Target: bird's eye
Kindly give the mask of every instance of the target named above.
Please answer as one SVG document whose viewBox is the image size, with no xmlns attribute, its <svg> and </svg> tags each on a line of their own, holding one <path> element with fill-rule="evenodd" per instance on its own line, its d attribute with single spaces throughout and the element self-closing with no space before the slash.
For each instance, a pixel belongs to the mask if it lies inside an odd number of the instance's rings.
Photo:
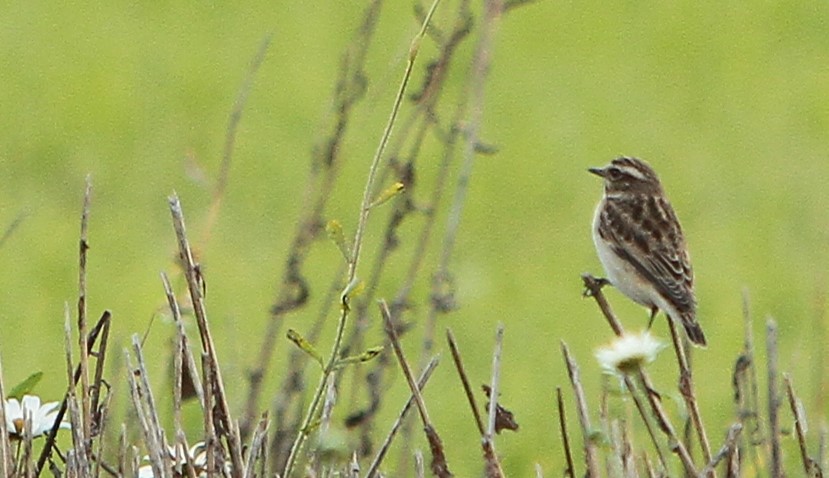
<svg viewBox="0 0 829 478">
<path fill-rule="evenodd" d="M 609 179 L 614 180 L 612 181 L 618 180 L 622 177 L 622 173 L 619 169 L 615 167 L 612 167 L 608 169 L 607 174 L 609 178 Z"/>
</svg>

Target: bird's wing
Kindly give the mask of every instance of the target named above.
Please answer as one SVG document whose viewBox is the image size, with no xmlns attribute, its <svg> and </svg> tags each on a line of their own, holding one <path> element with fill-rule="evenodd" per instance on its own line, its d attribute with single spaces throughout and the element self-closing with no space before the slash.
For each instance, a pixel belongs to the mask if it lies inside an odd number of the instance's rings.
<svg viewBox="0 0 829 478">
<path fill-rule="evenodd" d="M 646 199 L 640 196 L 634 200 L 626 201 L 619 200 L 609 201 L 603 213 L 598 232 L 612 244 L 616 253 L 630 264 L 674 304 L 680 313 L 695 312 L 695 300 L 693 290 L 693 272 L 681 228 L 673 210 L 669 203 L 663 198 L 650 197 Z"/>
</svg>

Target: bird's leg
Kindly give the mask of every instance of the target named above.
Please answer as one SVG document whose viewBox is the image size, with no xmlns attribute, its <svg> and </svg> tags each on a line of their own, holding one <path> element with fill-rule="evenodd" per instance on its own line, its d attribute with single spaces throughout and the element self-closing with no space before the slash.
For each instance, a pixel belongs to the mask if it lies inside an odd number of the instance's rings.
<svg viewBox="0 0 829 478">
<path fill-rule="evenodd" d="M 658 307 L 654 305 L 655 306 L 651 306 L 651 312 L 648 324 L 647 329 L 650 330 L 655 318 L 659 311 Z"/>
</svg>

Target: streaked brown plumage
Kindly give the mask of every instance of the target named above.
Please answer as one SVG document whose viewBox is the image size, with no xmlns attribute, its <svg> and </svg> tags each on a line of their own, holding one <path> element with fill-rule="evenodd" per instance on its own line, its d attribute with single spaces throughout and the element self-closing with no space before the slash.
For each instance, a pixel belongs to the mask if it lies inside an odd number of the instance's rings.
<svg viewBox="0 0 829 478">
<path fill-rule="evenodd" d="M 684 326 L 690 341 L 701 346 L 706 345 L 706 339 L 696 319 L 696 301 L 694 293 L 694 277 L 682 229 L 675 213 L 665 195 L 656 173 L 648 164 L 636 158 L 622 157 L 614 160 L 605 168 L 590 168 L 590 172 L 604 178 L 604 195 L 596 210 L 593 228 L 594 243 L 609 280 L 617 289 L 636 302 L 652 309 L 652 317 L 660 309 Z"/>
</svg>

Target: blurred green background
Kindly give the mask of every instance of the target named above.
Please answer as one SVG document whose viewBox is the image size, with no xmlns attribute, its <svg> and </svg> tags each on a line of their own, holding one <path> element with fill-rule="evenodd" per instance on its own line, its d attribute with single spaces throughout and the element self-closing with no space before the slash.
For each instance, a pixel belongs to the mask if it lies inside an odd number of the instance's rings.
<svg viewBox="0 0 829 478">
<path fill-rule="evenodd" d="M 499 321 L 506 325 L 501 402 L 514 411 L 522 429 L 497 440 L 507 474 L 529 477 L 536 461 L 553 477 L 563 468 L 553 398 L 556 385 L 569 390 L 559 348 L 562 338 L 572 346 L 596 410 L 601 376 L 592 351 L 612 336 L 592 302 L 581 298 L 581 272 L 601 272 L 590 238 L 591 213 L 601 194 L 599 182 L 584 171 L 622 154 L 644 157 L 657 169 L 682 221 L 695 265 L 701 320 L 710 348 L 695 355 L 698 393 L 712 441 L 718 444 L 732 418 L 730 373 L 742 343 L 742 290 L 748 289 L 759 343 L 766 316 L 779 320 L 781 370 L 791 372 L 814 423 L 821 423 L 829 235 L 829 5 L 818 2 L 557 2 L 545 0 L 514 10 L 502 20 L 494 44 L 482 129 L 482 139 L 499 147 L 499 154 L 477 159 L 454 261 L 460 309 L 440 322 L 457 333 L 473 383 L 488 381 L 494 332 Z M 164 302 L 159 271 L 174 271 L 174 238 L 165 198 L 174 190 L 180 194 L 194 243 L 203 240 L 208 309 L 235 407 L 241 410 L 245 373 L 255 358 L 298 215 L 311 149 L 331 117 L 330 98 L 341 54 L 357 26 L 363 6 L 360 2 L 249 2 L 233 6 L 171 2 L 11 2 L 0 6 L 0 226 L 25 218 L 0 252 L 0 351 L 7 387 L 40 369 L 48 375 L 37 391 L 47 399 L 57 399 L 65 388 L 62 340 L 64 304 L 76 302 L 78 225 L 85 175 L 92 174 L 94 193 L 90 230 L 89 305 L 92 318 L 108 307 L 115 315 L 111 382 L 126 401 L 121 353 L 131 333 L 142 333 Z M 359 105 L 345 145 L 343 177 L 327 214 L 353 231 L 366 170 L 381 133 L 417 25 L 409 2 L 390 2 L 384 7 L 367 67 L 370 81 L 366 99 Z M 442 339 L 443 361 L 426 397 L 438 430 L 445 436 L 450 467 L 459 476 L 473 476 L 481 466 L 475 429 Z M 260 42 L 270 32 L 274 38 L 253 87 L 242 119 L 226 199 L 209 243 L 203 236 L 211 189 L 186 169 L 187 157 L 202 166 L 209 181 L 217 175 L 229 110 Z M 163 394 L 172 324 L 156 319 L 146 344 L 159 358 L 150 372 Z M 311 271 L 317 293 L 324 291 L 336 269 L 336 251 L 320 244 Z M 647 314 L 612 290 L 608 295 L 629 329 L 644 327 Z M 667 353 L 652 368 L 665 391 L 675 389 L 674 366 Z M 405 383 L 394 381 L 384 414 L 394 414 L 405 397 Z M 304 310 L 287 318 L 287 326 L 306 331 L 316 310 Z M 390 273 L 379 295 L 395 293 L 401 273 Z M 426 288 L 420 287 L 414 318 L 425 313 Z M 435 21 L 454 15 L 455 5 L 446 0 Z M 291 344 L 281 340 L 275 358 L 283 360 Z M 468 64 L 453 72 L 453 85 L 463 80 Z M 413 334 L 407 344 L 414 358 L 419 343 Z M 659 320 L 654 333 L 667 339 L 664 321 Z M 378 213 L 367 233 L 381 233 Z M 420 68 L 435 50 L 426 45 Z M 462 51 L 468 63 L 472 42 Z"/>
</svg>

